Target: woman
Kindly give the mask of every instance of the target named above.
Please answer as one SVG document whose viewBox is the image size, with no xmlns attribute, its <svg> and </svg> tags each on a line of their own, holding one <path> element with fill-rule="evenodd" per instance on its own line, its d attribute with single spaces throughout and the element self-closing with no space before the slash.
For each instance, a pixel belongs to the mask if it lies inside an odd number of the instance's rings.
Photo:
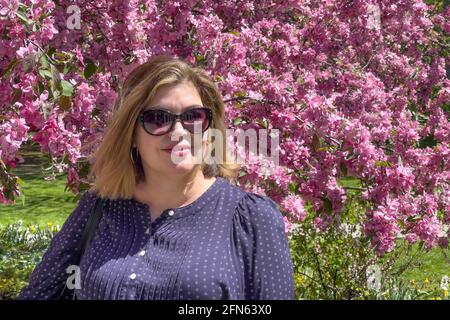
<svg viewBox="0 0 450 320">
<path fill-rule="evenodd" d="M 293 268 L 282 217 L 275 204 L 270 198 L 244 191 L 234 184 L 239 167 L 225 161 L 207 162 L 214 150 L 210 133 L 212 127 L 225 135 L 224 105 L 218 89 L 203 71 L 175 58 L 158 56 L 139 66 L 131 72 L 123 84 L 104 137 L 95 155 L 91 173 L 96 177 L 93 187 L 81 197 L 79 204 L 69 217 L 30 277 L 29 285 L 21 291 L 18 299 L 52 299 L 58 297 L 68 277 L 67 268 L 97 197 L 103 198 L 102 216 L 94 237 L 80 262 L 81 288 L 76 290 L 78 299 L 294 299 Z M 203 161 L 199 163 L 194 161 L 194 135 L 200 138 Z M 194 125 L 201 129 L 194 132 Z"/>
</svg>

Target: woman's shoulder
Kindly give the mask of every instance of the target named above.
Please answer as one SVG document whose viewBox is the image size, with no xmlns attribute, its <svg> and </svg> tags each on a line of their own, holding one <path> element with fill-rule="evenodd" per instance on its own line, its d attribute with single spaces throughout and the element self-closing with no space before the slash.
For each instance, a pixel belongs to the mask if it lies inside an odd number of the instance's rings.
<svg viewBox="0 0 450 320">
<path fill-rule="evenodd" d="M 98 193 L 96 191 L 88 189 L 81 194 L 80 199 L 80 203 L 82 202 L 95 200 L 98 196 Z"/>
<path fill-rule="evenodd" d="M 277 204 L 268 196 L 259 194 L 241 189 L 240 192 L 240 197 L 237 203 L 234 214 L 235 214 L 235 222 L 238 221 L 246 224 L 250 224 L 254 227 L 264 228 L 265 226 L 276 227 L 284 229 L 284 220 L 282 215 L 278 208 Z"/>
<path fill-rule="evenodd" d="M 99 198 L 99 196 L 97 192 L 92 190 L 85 190 L 81 195 L 79 199 L 78 204 L 77 206 L 83 208 L 89 208 L 93 206 L 98 198 Z"/>
<path fill-rule="evenodd" d="M 88 190 L 83 192 L 80 197 L 74 209 L 67 219 L 65 224 L 72 224 L 78 221 L 85 221 L 88 217 L 91 210 L 94 205 L 97 198 L 98 197 L 96 193 Z"/>
</svg>

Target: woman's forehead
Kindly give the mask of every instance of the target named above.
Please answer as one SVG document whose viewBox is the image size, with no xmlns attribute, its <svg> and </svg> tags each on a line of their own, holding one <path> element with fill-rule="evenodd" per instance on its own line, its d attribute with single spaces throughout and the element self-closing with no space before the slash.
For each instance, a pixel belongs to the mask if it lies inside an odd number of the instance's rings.
<svg viewBox="0 0 450 320">
<path fill-rule="evenodd" d="M 186 110 L 195 106 L 201 106 L 202 102 L 201 98 L 195 86 L 191 83 L 182 83 L 175 85 L 165 86 L 158 89 L 154 97 L 153 97 L 145 108 L 145 110 L 153 108 L 157 108 L 164 109 L 172 111 L 177 111 Z"/>
<path fill-rule="evenodd" d="M 173 111 L 174 107 L 169 107 L 164 105 L 158 104 L 160 105 L 152 105 L 144 109 L 146 110 L 157 109 L 162 110 Z M 196 108 L 200 107 L 204 107 L 200 104 L 192 104 L 194 105 L 184 106 L 186 107 L 181 106 L 180 109 L 185 111 Z"/>
</svg>

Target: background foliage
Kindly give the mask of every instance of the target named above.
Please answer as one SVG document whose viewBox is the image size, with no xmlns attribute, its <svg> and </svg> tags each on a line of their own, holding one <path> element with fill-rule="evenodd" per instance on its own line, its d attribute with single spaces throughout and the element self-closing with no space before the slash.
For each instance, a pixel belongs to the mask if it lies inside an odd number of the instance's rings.
<svg viewBox="0 0 450 320">
<path fill-rule="evenodd" d="M 180 1 L 130 0 L 98 1 L 0 0 L 0 203 L 12 203 L 21 195 L 21 175 L 13 170 L 24 162 L 21 150 L 24 144 L 36 144 L 50 162 L 49 181 L 64 172 L 67 178 L 66 187 L 79 197 L 89 184 L 90 155 L 100 141 L 121 81 L 130 70 L 153 55 L 163 53 L 177 56 L 205 69 L 218 85 L 226 102 L 227 126 L 231 128 L 280 129 L 280 163 L 273 163 L 263 158 L 243 165 L 239 184 L 250 191 L 268 195 L 278 203 L 284 215 L 287 233 L 292 237 L 294 252 L 303 258 L 295 262 L 307 273 L 313 271 L 315 282 L 323 265 L 332 266 L 322 276 L 322 283 L 340 288 L 320 293 L 308 283 L 311 297 L 364 297 L 360 290 L 366 275 L 360 267 L 377 261 L 387 275 L 392 269 L 389 259 L 407 243 L 426 250 L 448 247 L 450 212 L 450 84 L 448 80 L 450 9 L 441 1 L 390 0 L 319 1 L 240 1 L 184 0 Z M 353 240 L 341 231 L 360 227 L 360 244 L 350 246 Z M 315 264 L 312 253 L 321 250 L 324 261 Z M 269 175 L 262 168 L 270 168 Z"/>
</svg>

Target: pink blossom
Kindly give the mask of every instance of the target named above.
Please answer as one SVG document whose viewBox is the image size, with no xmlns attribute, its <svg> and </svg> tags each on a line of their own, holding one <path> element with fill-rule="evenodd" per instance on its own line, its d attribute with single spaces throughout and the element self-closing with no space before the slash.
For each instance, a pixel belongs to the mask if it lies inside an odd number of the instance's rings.
<svg viewBox="0 0 450 320">
<path fill-rule="evenodd" d="M 300 222 L 302 222 L 305 218 L 307 214 L 306 210 L 305 210 L 303 201 L 299 196 L 293 195 L 288 195 L 290 196 L 286 197 L 282 203 L 283 208 L 288 212 L 291 217 L 293 221 Z"/>
<path fill-rule="evenodd" d="M 324 231 L 338 221 L 350 193 L 372 207 L 365 219 L 366 231 L 380 255 L 391 250 L 399 233 L 405 234 L 408 241 L 424 240 L 429 247 L 437 244 L 437 225 L 450 221 L 450 202 L 446 193 L 450 176 L 450 129 L 447 106 L 450 100 L 450 82 L 446 76 L 447 59 L 439 45 L 442 35 L 449 30 L 449 8 L 438 14 L 424 1 L 406 1 L 401 4 L 383 5 L 380 29 L 370 28 L 366 11 L 373 1 L 358 1 L 349 6 L 342 6 L 342 1 L 217 1 L 123 1 L 61 1 L 57 7 L 52 0 L 23 1 L 19 10 L 25 13 L 28 23 L 18 17 L 19 1 L 0 1 L 0 23 L 6 36 L 0 39 L 1 70 L 0 89 L 0 156 L 9 170 L 20 163 L 19 151 L 22 143 L 32 140 L 40 144 L 42 152 L 62 162 L 73 190 L 77 190 L 81 174 L 78 159 L 89 156 L 89 151 L 82 152 L 80 147 L 88 142 L 100 142 L 121 82 L 132 69 L 152 56 L 164 53 L 182 58 L 204 69 L 214 80 L 224 99 L 231 99 L 225 105 L 227 127 L 245 129 L 263 127 L 280 130 L 280 163 L 275 163 L 256 157 L 255 163 L 245 162 L 239 184 L 245 188 L 271 197 L 293 215 L 291 220 L 301 221 L 304 217 L 301 201 L 311 203 L 316 226 Z M 62 104 L 48 73 L 51 69 L 43 57 L 61 53 L 66 59 L 65 65 L 58 65 L 59 76 L 72 84 L 74 88 L 69 107 Z M 67 28 L 66 8 L 70 4 L 79 5 L 82 17 L 81 30 Z M 4 193 L 16 194 L 14 186 L 0 186 L 0 201 L 5 201 Z M 353 180 L 359 187 L 342 185 L 342 176 Z M 298 186 L 292 196 L 292 182 Z"/>
</svg>

